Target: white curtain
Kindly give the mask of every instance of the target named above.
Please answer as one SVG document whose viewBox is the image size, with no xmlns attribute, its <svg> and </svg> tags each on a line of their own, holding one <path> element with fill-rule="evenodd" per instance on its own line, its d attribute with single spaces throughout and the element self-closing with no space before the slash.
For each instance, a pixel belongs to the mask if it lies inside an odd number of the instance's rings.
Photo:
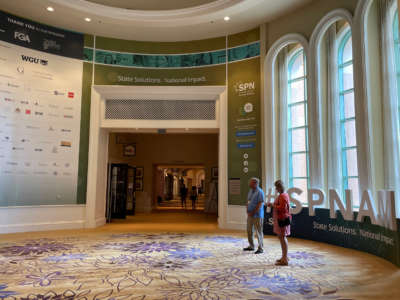
<svg viewBox="0 0 400 300">
<path fill-rule="evenodd" d="M 328 155 L 327 160 L 328 166 L 328 189 L 336 189 L 340 192 L 342 189 L 342 171 L 341 148 L 340 116 L 340 101 L 338 75 L 338 47 L 336 23 L 334 23 L 327 31 L 327 82 L 328 80 L 327 89 L 327 110 L 328 114 L 327 118 L 328 142 Z"/>
<path fill-rule="evenodd" d="M 288 56 L 287 48 L 284 48 L 278 56 L 279 88 L 279 109 L 280 113 L 279 124 L 279 142 L 280 150 L 279 148 L 280 164 L 280 179 L 289 187 L 289 163 L 288 128 L 288 113 L 287 109 L 288 97 L 288 69 L 287 54 Z"/>
<path fill-rule="evenodd" d="M 399 183 L 400 174 L 399 170 L 400 162 L 399 126 L 397 85 L 393 31 L 393 15 L 397 0 L 380 0 L 381 44 L 380 42 L 381 50 L 382 80 L 383 102 L 384 154 L 384 175 L 385 189 L 393 189 L 397 191 L 397 199 L 399 198 L 400 181 Z M 397 200 L 397 211 L 398 217 L 400 214 L 400 202 Z"/>
</svg>

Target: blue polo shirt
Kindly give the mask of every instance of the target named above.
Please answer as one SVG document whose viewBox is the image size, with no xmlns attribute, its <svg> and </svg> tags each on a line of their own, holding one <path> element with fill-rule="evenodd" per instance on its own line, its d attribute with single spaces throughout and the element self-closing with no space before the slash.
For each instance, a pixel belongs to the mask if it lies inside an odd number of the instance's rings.
<svg viewBox="0 0 400 300">
<path fill-rule="evenodd" d="M 248 207 L 247 212 L 253 212 L 257 205 L 261 202 L 262 204 L 259 209 L 253 216 L 255 218 L 264 218 L 264 198 L 265 198 L 263 190 L 261 188 L 257 187 L 258 188 L 254 190 L 252 189 L 251 188 L 248 194 Z"/>
</svg>

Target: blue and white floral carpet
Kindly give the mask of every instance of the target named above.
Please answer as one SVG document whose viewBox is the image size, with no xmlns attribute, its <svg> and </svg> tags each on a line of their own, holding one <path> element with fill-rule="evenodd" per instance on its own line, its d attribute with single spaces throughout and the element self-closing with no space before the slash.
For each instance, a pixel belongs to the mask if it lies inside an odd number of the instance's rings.
<svg viewBox="0 0 400 300">
<path fill-rule="evenodd" d="M 270 244 L 266 241 L 265 253 L 260 255 L 241 251 L 248 243 L 242 236 L 171 233 L 158 234 L 138 233 L 103 233 L 94 235 L 64 237 L 6 242 L 0 242 L 0 299 L 50 300 L 55 299 L 113 299 L 117 300 L 140 299 L 192 300 L 261 299 L 277 300 L 282 299 L 344 299 L 341 295 L 341 290 L 354 284 L 340 269 L 340 259 L 326 252 L 316 251 L 315 247 L 291 245 L 290 252 L 290 265 L 286 267 L 278 267 L 274 265 L 275 260 L 280 257 L 280 249 L 278 243 Z"/>
</svg>

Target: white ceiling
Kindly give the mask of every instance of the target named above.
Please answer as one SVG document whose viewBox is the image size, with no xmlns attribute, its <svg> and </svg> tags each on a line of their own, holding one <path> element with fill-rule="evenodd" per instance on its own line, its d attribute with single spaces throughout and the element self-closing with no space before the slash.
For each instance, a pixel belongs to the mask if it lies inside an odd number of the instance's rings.
<svg viewBox="0 0 400 300">
<path fill-rule="evenodd" d="M 0 0 L 0 9 L 13 14 L 47 24 L 75 31 L 117 38 L 145 41 L 176 41 L 195 40 L 221 36 L 248 30 L 290 12 L 312 0 L 147 0 L 143 1 L 125 0 L 30 0 Z M 107 6 L 93 2 L 111 3 L 115 6 L 126 6 L 130 9 Z M 56 10 L 50 13 L 45 9 L 50 5 Z M 230 16 L 231 20 L 227 22 L 223 21 L 224 16 Z M 84 22 L 85 17 L 92 18 L 91 22 Z M 132 8 L 139 8 L 143 10 L 137 10 Z M 191 6 L 187 7 L 190 1 Z M 158 7 L 158 10 L 151 9 Z"/>
<path fill-rule="evenodd" d="M 158 0 L 86 0 L 95 3 L 113 7 L 129 9 L 134 10 L 171 10 L 180 9 L 198 6 L 212 2 L 217 0 L 166 0 L 162 1 Z"/>
</svg>

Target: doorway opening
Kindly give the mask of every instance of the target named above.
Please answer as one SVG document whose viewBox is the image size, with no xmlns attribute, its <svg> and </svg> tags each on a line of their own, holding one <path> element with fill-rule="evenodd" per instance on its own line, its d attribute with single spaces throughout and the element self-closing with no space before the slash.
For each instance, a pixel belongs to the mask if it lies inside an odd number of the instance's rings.
<svg viewBox="0 0 400 300">
<path fill-rule="evenodd" d="M 109 133 L 108 158 L 108 168 L 106 214 L 107 223 L 118 219 L 134 220 L 131 216 L 153 213 L 177 213 L 181 212 L 198 214 L 203 213 L 217 217 L 218 211 L 218 173 L 219 151 L 219 137 L 218 130 L 205 130 L 195 133 L 186 131 L 182 133 L 151 132 L 147 133 L 115 132 Z"/>
</svg>

